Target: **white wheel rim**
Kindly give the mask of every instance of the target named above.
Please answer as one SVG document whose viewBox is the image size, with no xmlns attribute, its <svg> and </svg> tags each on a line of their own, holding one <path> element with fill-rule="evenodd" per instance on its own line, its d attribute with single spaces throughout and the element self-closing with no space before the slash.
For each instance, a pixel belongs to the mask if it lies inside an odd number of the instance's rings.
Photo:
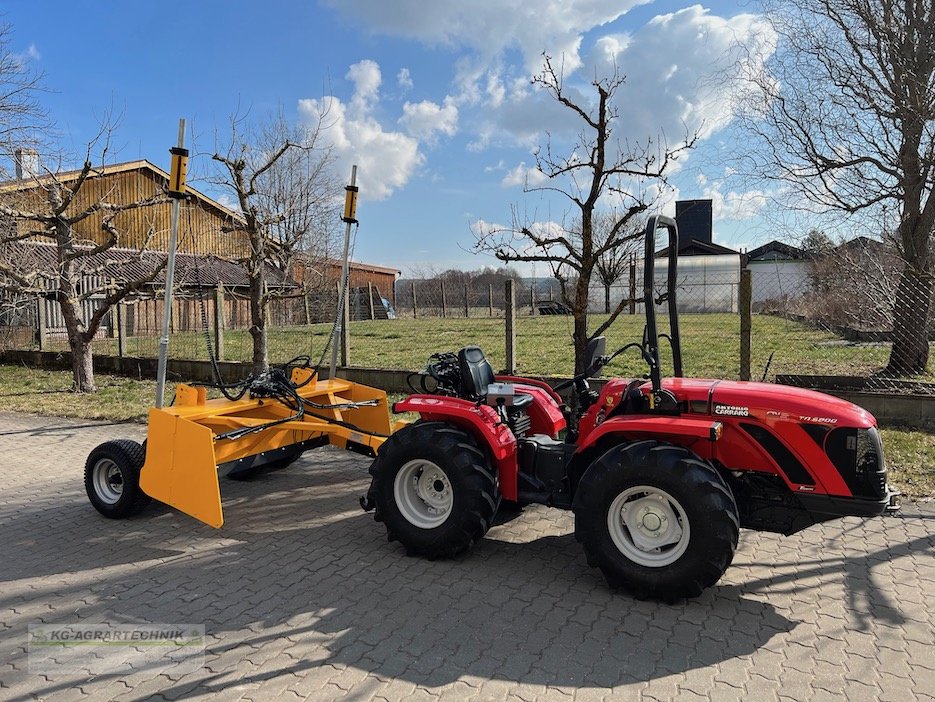
<svg viewBox="0 0 935 702">
<path fill-rule="evenodd" d="M 122 495 L 123 489 L 123 475 L 119 468 L 114 461 L 108 458 L 101 458 L 93 467 L 93 483 L 95 492 L 100 500 L 106 504 L 113 505 L 117 503 Z"/>
<path fill-rule="evenodd" d="M 641 485 L 626 489 L 613 500 L 608 511 L 607 522 L 610 535 L 617 549 L 631 561 L 646 567 L 663 567 L 674 563 L 686 552 L 690 539 L 690 527 L 687 515 L 681 505 L 670 494 L 656 487 Z"/>
<path fill-rule="evenodd" d="M 444 523 L 450 515 L 453 504 L 453 493 L 449 479 L 442 469 L 433 462 L 423 459 L 416 459 L 408 462 L 400 468 L 394 481 L 394 496 L 397 507 L 404 518 L 412 524 L 420 528 L 427 529 L 434 528 Z"/>
</svg>

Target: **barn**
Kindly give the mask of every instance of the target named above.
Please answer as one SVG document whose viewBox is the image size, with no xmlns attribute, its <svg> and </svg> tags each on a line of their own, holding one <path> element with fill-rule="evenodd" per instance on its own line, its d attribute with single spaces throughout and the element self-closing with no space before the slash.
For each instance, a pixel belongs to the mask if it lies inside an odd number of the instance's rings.
<svg viewBox="0 0 935 702">
<path fill-rule="evenodd" d="M 201 329 L 201 308 L 207 304 L 213 317 L 215 292 L 223 289 L 225 328 L 241 328 L 249 325 L 248 279 L 238 260 L 249 253 L 249 238 L 237 227 L 242 221 L 238 213 L 189 185 L 189 198 L 181 202 L 173 332 Z M 118 247 L 109 249 L 94 268 L 97 279 L 104 278 L 131 264 L 138 267 L 158 266 L 168 247 L 171 203 L 166 202 L 118 213 L 113 224 L 122 232 Z M 101 201 L 117 204 L 134 202 L 163 194 L 170 174 L 146 159 L 95 167 L 82 184 L 67 213 L 79 212 Z M 41 327 L 52 337 L 65 334 L 58 303 L 50 298 L 36 302 L 8 297 L 6 305 L 0 305 L 0 326 Z M 319 321 L 303 300 L 303 278 L 294 279 L 294 269 L 288 273 L 270 270 L 269 287 L 280 288 L 286 298 L 273 301 L 270 311 L 272 324 L 300 324 Z M 129 335 L 157 334 L 162 319 L 164 279 L 162 275 L 127 301 L 124 321 Z M 22 167 L 30 162 L 29 155 L 17 154 L 17 178 L 0 184 L 0 201 L 22 210 L 35 210 L 46 203 L 42 183 L 53 176 L 34 176 L 39 162 L 34 161 L 32 169 Z M 391 301 L 397 270 L 355 262 L 352 266 L 351 285 L 368 291 L 368 283 Z M 13 244 L 17 251 L 5 250 L 26 265 L 42 266 L 53 276 L 56 264 L 53 245 L 33 237 Z M 333 316 L 336 294 L 330 281 L 340 279 L 340 263 L 328 262 L 316 292 L 323 300 L 312 300 L 312 310 L 320 301 L 323 312 Z M 74 225 L 79 238 L 89 247 L 105 242 L 107 236 L 100 226 L 100 217 L 90 217 Z M 0 221 L 3 232 L 26 235 L 27 222 Z M 82 171 L 57 172 L 53 178 L 66 185 L 77 181 Z M 113 334 L 113 319 L 107 319 L 100 334 Z M 95 306 L 94 297 L 85 302 Z M 100 280 L 88 281 L 96 287 Z"/>
</svg>

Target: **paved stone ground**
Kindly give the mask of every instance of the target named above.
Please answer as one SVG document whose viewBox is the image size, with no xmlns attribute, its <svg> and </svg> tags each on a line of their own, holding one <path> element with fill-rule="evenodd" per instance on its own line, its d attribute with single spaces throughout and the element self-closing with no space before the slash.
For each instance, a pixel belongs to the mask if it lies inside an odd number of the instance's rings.
<svg viewBox="0 0 935 702">
<path fill-rule="evenodd" d="M 642 602 L 609 591 L 597 572 L 587 567 L 567 514 L 537 507 L 494 529 L 467 557 L 435 563 L 407 557 L 355 503 L 367 485 L 367 460 L 327 448 L 308 453 L 297 464 L 246 483 L 224 481 L 226 526 L 216 531 L 159 505 L 126 522 L 104 520 L 87 503 L 81 477 L 86 454 L 98 442 L 116 437 L 141 438 L 143 429 L 0 413 L 0 699 L 274 699 L 598 700 L 602 699 L 895 700 L 935 698 L 935 509 L 910 506 L 898 517 L 839 521 L 787 538 L 744 532 L 736 561 L 721 582 L 698 599 L 673 606 Z M 204 623 L 208 642 L 203 669 L 183 675 L 145 669 L 131 674 L 28 673 L 26 650 L 27 626 L 99 623 Z"/>
</svg>

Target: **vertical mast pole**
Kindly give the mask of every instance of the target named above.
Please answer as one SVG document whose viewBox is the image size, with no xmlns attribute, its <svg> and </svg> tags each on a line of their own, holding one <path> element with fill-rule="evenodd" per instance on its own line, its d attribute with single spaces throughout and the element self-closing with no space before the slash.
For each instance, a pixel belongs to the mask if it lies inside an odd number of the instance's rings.
<svg viewBox="0 0 935 702">
<path fill-rule="evenodd" d="M 346 296 L 345 292 L 349 273 L 349 249 L 351 226 L 357 223 L 356 214 L 356 205 L 358 189 L 356 183 L 357 165 L 353 165 L 351 174 L 350 185 L 345 187 L 346 197 L 344 215 L 342 219 L 346 224 L 343 253 L 343 259 L 341 283 L 338 293 L 337 311 L 334 335 L 332 341 L 332 351 L 329 369 L 329 379 L 335 378 L 337 363 L 338 349 L 344 330 L 344 303 Z"/>
<path fill-rule="evenodd" d="M 184 147 L 185 119 L 181 118 L 179 122 L 179 128 L 177 146 L 171 149 L 172 163 L 168 194 L 172 198 L 168 255 L 165 279 L 165 289 L 163 323 L 159 346 L 155 408 L 164 407 L 164 396 L 167 365 L 167 358 L 172 311 L 172 301 L 174 281 L 180 205 L 181 200 L 185 198 L 185 182 L 188 152 Z"/>
</svg>

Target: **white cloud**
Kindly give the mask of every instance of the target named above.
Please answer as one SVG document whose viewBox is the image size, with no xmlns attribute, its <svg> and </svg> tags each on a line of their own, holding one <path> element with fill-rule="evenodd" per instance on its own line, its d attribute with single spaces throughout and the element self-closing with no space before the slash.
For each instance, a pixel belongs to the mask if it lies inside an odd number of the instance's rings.
<svg viewBox="0 0 935 702">
<path fill-rule="evenodd" d="M 426 2 L 422 0 L 325 0 L 328 4 L 378 33 L 412 38 L 430 45 L 442 45 L 472 50 L 484 64 L 488 64 L 509 49 L 518 49 L 529 72 L 534 72 L 539 65 L 541 52 L 545 51 L 554 56 L 565 55 L 570 68 L 577 65 L 580 44 L 584 33 L 618 18 L 634 7 L 650 0 L 474 0 L 470 2 Z"/>
<path fill-rule="evenodd" d="M 412 135 L 433 144 L 439 133 L 451 136 L 457 132 L 458 120 L 458 109 L 451 99 L 446 99 L 442 105 L 427 100 L 416 103 L 406 102 L 403 106 L 403 115 L 398 122 Z"/>
<path fill-rule="evenodd" d="M 313 125 L 320 124 L 324 127 L 322 138 L 331 145 L 342 168 L 357 164 L 361 199 L 381 200 L 390 196 L 394 190 L 405 185 L 424 160 L 417 139 L 401 132 L 386 131 L 373 113 L 378 102 L 381 79 L 379 66 L 371 60 L 365 60 L 351 66 L 346 77 L 354 83 L 355 90 L 348 104 L 333 95 L 320 99 L 299 99 L 298 108 L 301 120 Z"/>
<path fill-rule="evenodd" d="M 413 81 L 411 77 L 409 69 L 405 67 L 402 67 L 397 74 L 397 84 L 403 91 L 407 91 L 413 88 Z"/>
<path fill-rule="evenodd" d="M 369 110 L 375 104 L 379 97 L 379 89 L 382 79 L 381 72 L 378 64 L 374 61 L 366 59 L 350 66 L 345 78 L 352 81 L 355 85 L 355 90 L 352 102 L 355 108 L 361 111 Z"/>
<path fill-rule="evenodd" d="M 768 194 L 761 190 L 752 190 L 744 192 L 730 191 L 724 194 L 720 190 L 720 184 L 715 183 L 713 187 L 704 189 L 702 197 L 712 201 L 713 218 L 717 220 L 737 221 L 755 219 L 767 204 Z"/>
<path fill-rule="evenodd" d="M 39 61 L 43 58 L 41 54 L 34 43 L 31 43 L 25 52 L 25 56 L 30 59 L 35 61 Z"/>
<path fill-rule="evenodd" d="M 615 106 L 620 116 L 613 128 L 624 153 L 652 138 L 656 149 L 661 145 L 670 149 L 681 145 L 689 134 L 696 133 L 704 140 L 728 125 L 749 93 L 741 76 L 763 71 L 763 62 L 775 47 L 775 35 L 758 15 L 742 14 L 729 18 L 715 17 L 699 5 L 658 17 L 631 33 L 600 35 L 583 56 L 583 66 L 576 72 L 564 71 L 564 91 L 578 104 L 593 110 L 596 93 L 589 83 L 595 75 L 609 77 L 616 70 L 627 79 L 615 95 Z M 494 146 L 517 146 L 528 149 L 551 142 L 555 154 L 564 155 L 584 125 L 578 116 L 552 98 L 544 89 L 529 89 L 529 82 L 499 77 L 504 69 L 496 66 L 499 85 L 505 86 L 505 94 L 490 95 L 484 88 L 485 73 L 465 62 L 459 68 L 457 85 L 484 107 L 476 119 L 470 121 L 476 133 L 468 147 L 475 151 Z M 731 201 L 729 210 L 742 215 L 752 205 Z M 676 172 L 692 154 L 688 152 L 670 167 L 670 174 Z"/>
<path fill-rule="evenodd" d="M 701 6 L 696 5 L 673 13 L 657 16 L 638 32 L 624 37 L 609 36 L 599 40 L 585 61 L 584 74 L 611 75 L 616 65 L 628 78 L 617 94 L 617 103 L 628 127 L 628 136 L 665 134 L 670 144 L 682 141 L 686 131 L 699 133 L 705 139 L 731 122 L 742 100 L 749 96 L 749 83 L 741 80 L 741 76 L 762 72 L 763 61 L 775 48 L 775 35 L 762 18 L 751 14 L 742 14 L 729 18 L 714 16 Z"/>
<path fill-rule="evenodd" d="M 506 173 L 500 184 L 505 188 L 519 186 L 522 187 L 534 187 L 540 185 L 548 180 L 547 176 L 535 167 L 527 167 L 524 161 Z"/>
</svg>

